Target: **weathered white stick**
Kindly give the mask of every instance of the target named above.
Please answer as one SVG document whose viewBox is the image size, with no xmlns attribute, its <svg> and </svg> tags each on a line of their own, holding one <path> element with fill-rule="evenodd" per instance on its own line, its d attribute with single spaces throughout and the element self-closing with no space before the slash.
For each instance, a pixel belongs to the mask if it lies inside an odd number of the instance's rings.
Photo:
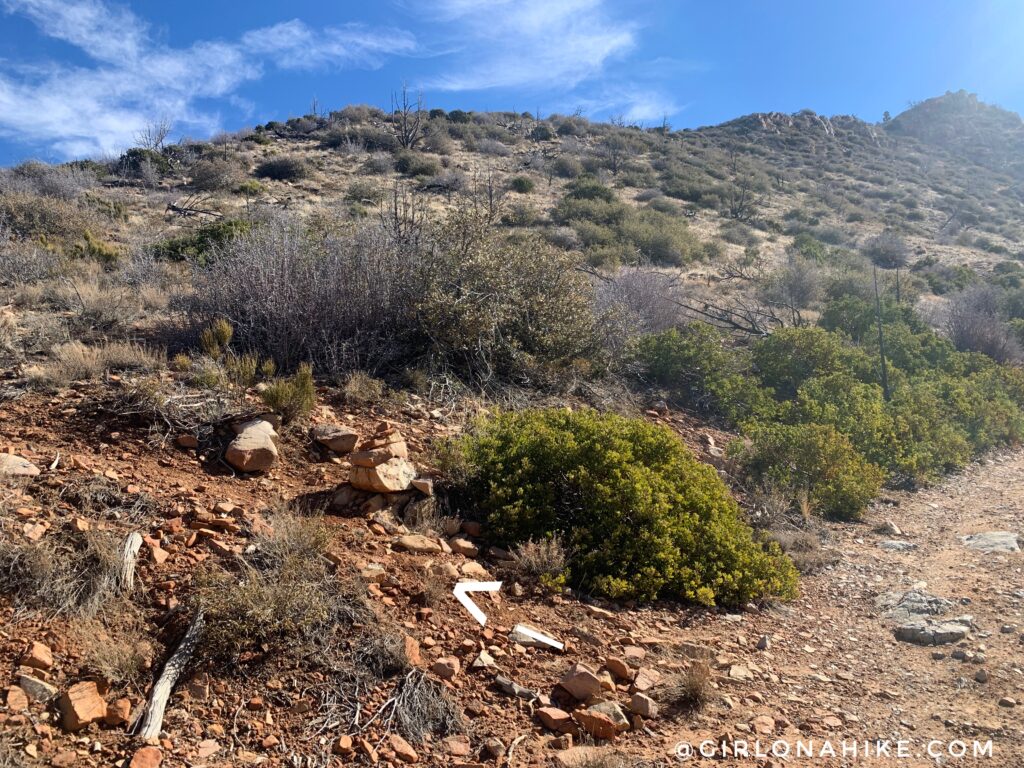
<svg viewBox="0 0 1024 768">
<path fill-rule="evenodd" d="M 137 532 L 133 532 L 127 537 L 122 548 L 121 560 L 116 579 L 116 591 L 120 593 L 131 592 L 134 587 L 136 566 L 140 550 L 143 544 L 143 537 Z"/>
<path fill-rule="evenodd" d="M 146 709 L 133 726 L 132 730 L 140 739 L 150 742 L 159 738 L 167 702 L 178 679 L 189 663 L 200 640 L 204 623 L 204 616 L 202 610 L 198 610 L 181 642 L 166 663 L 157 681 L 152 688 Z"/>
</svg>

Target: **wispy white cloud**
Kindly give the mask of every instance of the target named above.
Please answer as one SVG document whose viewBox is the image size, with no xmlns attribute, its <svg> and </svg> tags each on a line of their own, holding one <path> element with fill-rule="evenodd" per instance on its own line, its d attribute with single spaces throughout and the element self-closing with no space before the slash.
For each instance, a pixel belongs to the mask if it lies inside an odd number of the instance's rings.
<svg viewBox="0 0 1024 768">
<path fill-rule="evenodd" d="M 173 48 L 152 40 L 147 24 L 128 9 L 97 0 L 0 0 L 0 9 L 29 18 L 44 35 L 75 45 L 95 63 L 91 66 L 71 67 L 53 62 L 16 66 L 0 60 L 0 134 L 17 140 L 49 146 L 58 154 L 69 157 L 114 153 L 131 144 L 136 133 L 155 118 L 171 117 L 178 129 L 207 133 L 217 129 L 220 115 L 200 105 L 203 99 L 231 98 L 242 84 L 260 78 L 267 63 L 287 69 L 378 65 L 387 56 L 415 51 L 416 41 L 408 32 L 351 25 L 315 30 L 296 20 L 246 32 L 239 41 L 199 41 L 186 48 Z"/>
<path fill-rule="evenodd" d="M 450 55 L 451 61 L 444 73 L 430 80 L 427 87 L 453 91 L 482 90 L 496 88 L 550 88 L 567 90 L 601 74 L 607 62 L 633 49 L 636 44 L 636 26 L 609 15 L 605 0 L 424 0 L 416 6 L 429 18 L 451 26 L 452 37 L 461 42 Z"/>
</svg>

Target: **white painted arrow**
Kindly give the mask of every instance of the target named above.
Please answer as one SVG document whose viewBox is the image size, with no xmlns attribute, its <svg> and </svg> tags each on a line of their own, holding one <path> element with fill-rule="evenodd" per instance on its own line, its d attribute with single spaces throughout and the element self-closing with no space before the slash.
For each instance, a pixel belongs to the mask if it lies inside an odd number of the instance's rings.
<svg viewBox="0 0 1024 768">
<path fill-rule="evenodd" d="M 482 626 L 486 624 L 487 618 L 483 612 L 466 593 L 471 592 L 498 592 L 502 586 L 502 582 L 462 582 L 455 585 L 453 593 L 456 598 Z"/>
</svg>

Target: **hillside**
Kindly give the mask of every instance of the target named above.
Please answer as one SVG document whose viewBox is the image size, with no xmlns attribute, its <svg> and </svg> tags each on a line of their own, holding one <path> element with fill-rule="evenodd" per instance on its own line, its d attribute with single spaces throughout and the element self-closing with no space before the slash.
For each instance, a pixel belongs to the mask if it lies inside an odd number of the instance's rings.
<svg viewBox="0 0 1024 768">
<path fill-rule="evenodd" d="M 915 756 L 873 765 L 935 765 L 927 745 L 993 740 L 994 756 L 978 764 L 1011 767 L 1024 746 L 1017 715 L 1024 693 L 1016 663 L 1021 641 L 1019 448 L 1024 436 L 1024 234 L 1016 160 L 1020 118 L 959 92 L 926 101 L 879 125 L 843 115 L 761 113 L 690 131 L 599 123 L 577 116 L 349 107 L 196 141 L 152 141 L 111 160 L 0 168 L 0 761 L 0 766 L 400 765 L 613 767 L 675 765 L 677 744 L 716 741 L 716 759 L 761 768 L 803 763 L 741 752 L 744 740 L 910 740 Z M 452 593 L 464 581 L 502 581 L 500 590 L 470 594 L 489 619 L 480 626 Z M 845 765 L 822 754 L 806 765 Z"/>
</svg>

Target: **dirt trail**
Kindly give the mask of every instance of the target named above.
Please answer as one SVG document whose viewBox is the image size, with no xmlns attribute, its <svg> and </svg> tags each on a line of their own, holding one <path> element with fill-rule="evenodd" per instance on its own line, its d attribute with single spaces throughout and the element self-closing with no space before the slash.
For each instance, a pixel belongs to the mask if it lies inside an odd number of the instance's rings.
<svg viewBox="0 0 1024 768">
<path fill-rule="evenodd" d="M 834 566 L 804 580 L 801 600 L 770 612 L 773 620 L 745 615 L 737 623 L 715 620 L 699 634 L 735 636 L 749 646 L 763 632 L 771 637 L 770 651 L 745 654 L 761 670 L 753 687 L 765 695 L 764 705 L 749 699 L 751 683 L 743 682 L 731 698 L 739 700 L 735 711 L 714 713 L 737 738 L 831 741 L 838 751 L 843 740 L 908 740 L 907 757 L 860 759 L 792 759 L 789 765 L 953 765 L 1024 766 L 1024 575 L 1024 553 L 982 554 L 966 548 L 959 537 L 986 531 L 1024 532 L 1024 453 L 994 456 L 935 487 L 916 493 L 891 494 L 871 510 L 865 524 L 832 527 L 834 538 L 828 545 L 840 558 Z M 874 601 L 885 592 L 904 593 L 914 588 L 955 602 L 947 616 L 972 615 L 975 629 L 964 642 L 938 647 L 921 647 L 894 639 L 895 622 L 882 617 Z M 759 713 L 794 724 L 769 735 L 742 731 Z M 684 729 L 667 739 L 693 740 L 697 736 L 721 736 L 721 731 Z M 905 552 L 884 550 L 879 543 L 898 539 L 917 546 Z M 971 759 L 975 739 L 982 744 L 992 739 L 992 755 Z M 947 755 L 961 748 L 956 742 L 966 743 L 967 758 L 957 761 Z M 902 537 L 881 530 L 887 520 L 903 531 Z M 929 759 L 929 743 L 933 740 L 932 752 L 947 752 L 944 760 Z M 953 658 L 954 651 L 967 651 L 967 660 Z M 987 683 L 975 680 L 980 670 L 988 674 Z"/>
</svg>

